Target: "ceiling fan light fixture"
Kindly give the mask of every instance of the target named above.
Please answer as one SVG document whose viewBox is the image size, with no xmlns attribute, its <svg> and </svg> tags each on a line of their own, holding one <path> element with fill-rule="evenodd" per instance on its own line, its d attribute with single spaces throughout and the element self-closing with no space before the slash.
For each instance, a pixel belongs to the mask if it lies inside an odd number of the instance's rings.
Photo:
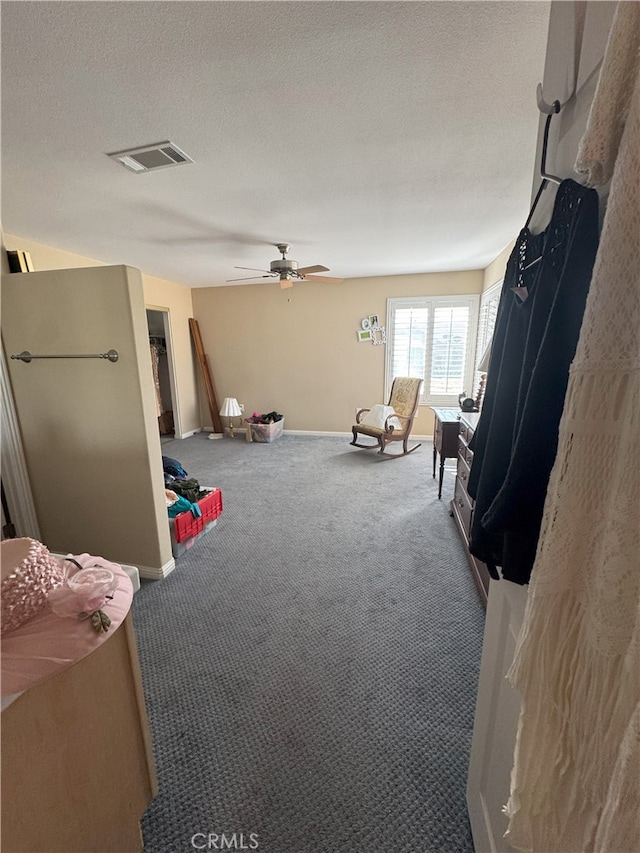
<svg viewBox="0 0 640 853">
<path fill-rule="evenodd" d="M 275 260 L 270 263 L 270 269 L 273 273 L 277 273 L 281 275 L 297 275 L 298 264 L 297 261 L 284 258 L 282 259 Z"/>
<path fill-rule="evenodd" d="M 227 282 L 255 280 L 257 278 L 278 278 L 280 282 L 280 288 L 292 287 L 294 281 L 316 281 L 320 282 L 341 283 L 343 279 L 329 277 L 308 275 L 315 272 L 328 271 L 330 269 L 322 265 L 316 265 L 299 268 L 297 261 L 287 259 L 286 254 L 290 249 L 289 244 L 275 244 L 277 249 L 281 252 L 283 258 L 270 262 L 269 271 L 238 266 L 234 268 L 267 273 L 265 275 L 248 277 L 240 279 L 231 279 Z"/>
</svg>

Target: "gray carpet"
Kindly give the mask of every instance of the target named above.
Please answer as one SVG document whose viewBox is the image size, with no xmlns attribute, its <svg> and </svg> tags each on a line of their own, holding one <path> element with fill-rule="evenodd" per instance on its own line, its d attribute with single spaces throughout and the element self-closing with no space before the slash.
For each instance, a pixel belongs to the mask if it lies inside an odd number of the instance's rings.
<svg viewBox="0 0 640 853">
<path fill-rule="evenodd" d="M 144 582 L 134 601 L 134 616 L 161 791 L 142 819 L 146 853 L 187 853 L 205 844 L 209 833 L 220 836 L 209 849 L 248 849 L 257 840 L 259 853 L 424 853 L 473 851 L 464 798 L 484 617 L 448 506 L 454 475 L 447 473 L 441 502 L 431 472 L 431 446 L 427 443 L 408 457 L 392 461 L 348 446 L 348 438 L 286 436 L 270 445 L 245 442 L 241 437 L 211 441 L 203 434 L 163 445 L 163 453 L 179 460 L 191 476 L 222 489 L 225 508 L 216 526 L 177 562 L 177 569 L 163 582 Z M 222 835 L 236 846 L 222 847 Z"/>
</svg>

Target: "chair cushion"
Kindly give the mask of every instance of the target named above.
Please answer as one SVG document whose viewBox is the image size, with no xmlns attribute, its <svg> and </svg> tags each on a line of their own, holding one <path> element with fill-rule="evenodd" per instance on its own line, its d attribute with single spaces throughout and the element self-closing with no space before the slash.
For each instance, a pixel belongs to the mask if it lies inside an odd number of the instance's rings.
<svg viewBox="0 0 640 853">
<path fill-rule="evenodd" d="M 386 418 L 395 413 L 394 407 L 380 404 L 375 404 L 362 420 L 360 425 L 372 427 L 376 427 L 380 430 L 384 430 Z M 401 422 L 396 418 L 389 420 L 390 425 L 397 429 L 401 429 Z"/>
<path fill-rule="evenodd" d="M 381 435 L 386 435 L 385 430 L 378 427 L 363 425 L 364 424 L 353 425 L 357 432 L 366 435 L 377 438 Z"/>
<path fill-rule="evenodd" d="M 414 410 L 416 401 L 416 394 L 422 380 L 409 377 L 395 377 L 392 389 L 392 395 L 389 404 L 395 412 L 404 416 L 411 416 Z"/>
</svg>

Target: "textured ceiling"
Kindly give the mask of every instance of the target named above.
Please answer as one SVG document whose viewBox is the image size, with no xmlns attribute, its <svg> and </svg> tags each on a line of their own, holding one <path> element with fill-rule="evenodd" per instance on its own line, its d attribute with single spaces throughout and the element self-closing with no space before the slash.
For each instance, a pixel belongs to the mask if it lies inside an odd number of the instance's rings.
<svg viewBox="0 0 640 853">
<path fill-rule="evenodd" d="M 113 263 L 128 263 L 150 274 L 192 286 L 219 285 L 240 274 L 233 265 L 262 268 L 279 255 L 269 244 L 286 241 L 300 265 L 325 264 L 335 276 L 348 277 L 479 268 L 490 262 L 522 226 L 530 198 L 538 118 L 534 91 L 543 71 L 549 8 L 547 2 L 188 2 L 3 2 L 2 7 L 2 227 L 9 233 Z M 170 139 L 195 160 L 193 164 L 136 175 L 106 158 L 106 153 Z"/>
</svg>

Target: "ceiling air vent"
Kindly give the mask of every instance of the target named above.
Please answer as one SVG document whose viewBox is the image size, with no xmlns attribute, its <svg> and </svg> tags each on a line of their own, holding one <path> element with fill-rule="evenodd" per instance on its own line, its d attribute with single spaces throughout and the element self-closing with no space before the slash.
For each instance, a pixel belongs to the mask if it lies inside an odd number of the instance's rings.
<svg viewBox="0 0 640 853">
<path fill-rule="evenodd" d="M 108 154 L 110 158 L 136 173 L 140 173 L 172 166 L 180 165 L 193 162 L 187 155 L 171 142 L 167 141 L 151 145 Z"/>
</svg>

